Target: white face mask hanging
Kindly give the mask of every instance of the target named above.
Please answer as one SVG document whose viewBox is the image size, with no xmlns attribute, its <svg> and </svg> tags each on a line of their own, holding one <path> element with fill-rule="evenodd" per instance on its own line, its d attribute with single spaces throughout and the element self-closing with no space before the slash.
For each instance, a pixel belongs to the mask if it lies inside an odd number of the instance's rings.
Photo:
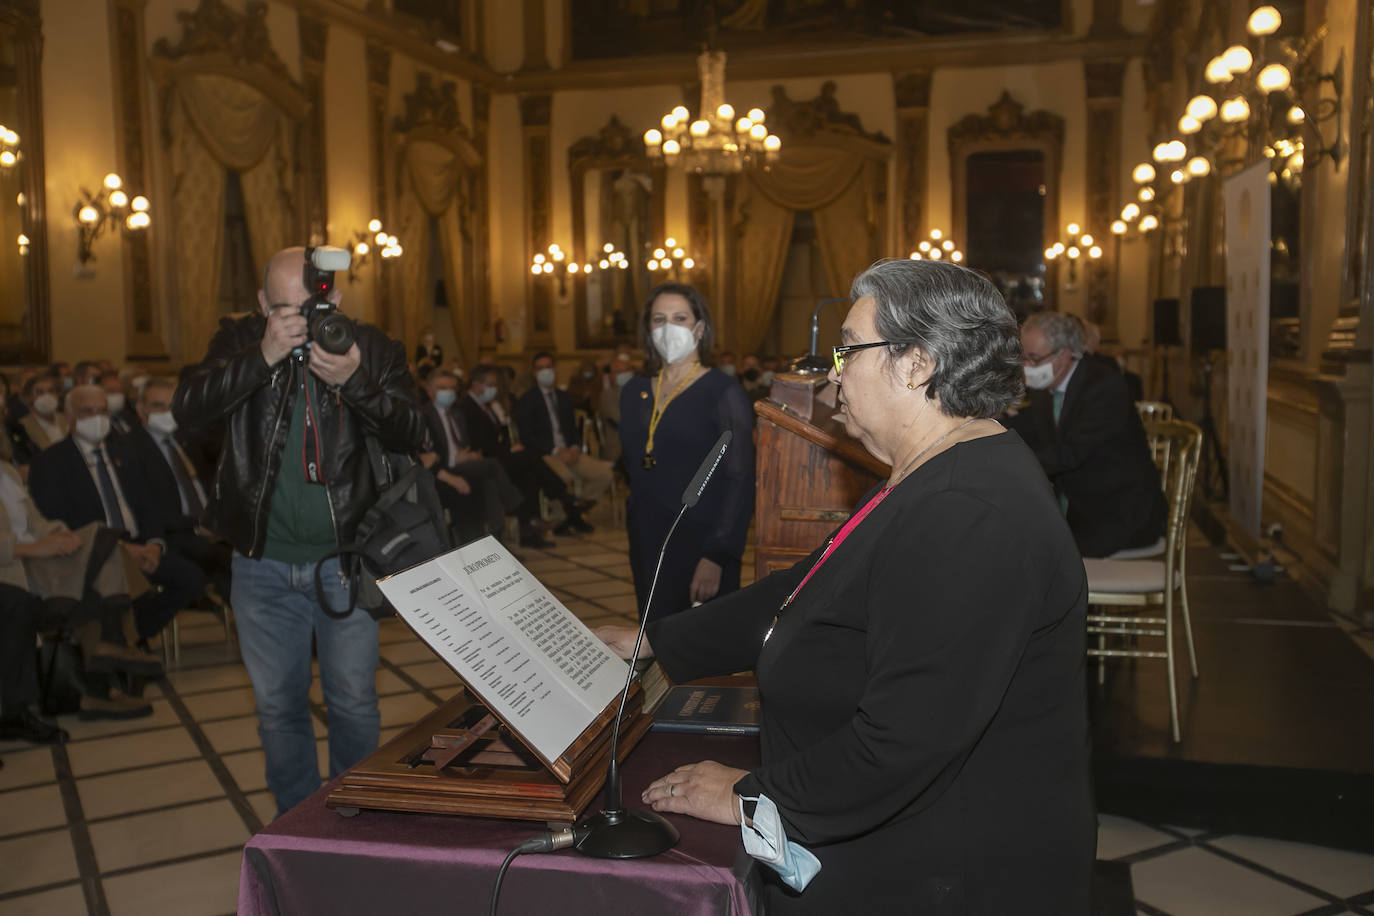
<svg viewBox="0 0 1374 916">
<path fill-rule="evenodd" d="M 766 796 L 761 794 L 755 798 L 739 797 L 741 828 L 744 846 L 749 855 L 774 869 L 787 886 L 799 892 L 803 890 L 821 869 L 821 864 L 814 854 L 799 844 L 788 840 L 776 805 Z M 755 809 L 752 819 L 745 817 L 744 801 L 755 802 Z"/>
</svg>

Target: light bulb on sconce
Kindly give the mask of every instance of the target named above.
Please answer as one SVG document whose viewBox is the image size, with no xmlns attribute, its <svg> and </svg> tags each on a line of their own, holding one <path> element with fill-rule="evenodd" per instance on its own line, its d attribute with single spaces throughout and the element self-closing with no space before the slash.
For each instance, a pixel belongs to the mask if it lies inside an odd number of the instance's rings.
<svg viewBox="0 0 1374 916">
<path fill-rule="evenodd" d="M 925 259 L 936 260 L 946 259 L 960 264 L 964 259 L 964 254 L 953 239 L 948 237 L 942 229 L 932 228 L 929 233 L 929 237 L 920 241 L 916 250 L 909 253 L 908 258 L 912 260 L 921 260 Z"/>
<path fill-rule="evenodd" d="M 348 275 L 350 282 L 357 282 L 360 271 L 369 263 L 373 255 L 378 256 L 378 261 L 388 261 L 402 256 L 403 249 L 397 236 L 386 232 L 382 220 L 374 217 L 367 222 L 365 230 L 358 230 L 353 233 L 350 246 L 353 253 Z"/>
<path fill-rule="evenodd" d="M 1101 247 L 1095 243 L 1094 237 L 1090 234 L 1082 232 L 1082 228 L 1077 222 L 1071 222 L 1064 227 L 1068 238 L 1066 242 L 1057 242 L 1045 251 L 1047 262 L 1057 261 L 1062 255 L 1069 263 L 1066 288 L 1074 288 L 1077 283 L 1077 261 L 1084 256 L 1092 260 L 1100 259 L 1103 253 Z"/>
<path fill-rule="evenodd" d="M 83 268 L 96 259 L 92 245 L 107 229 L 116 226 L 125 232 L 136 233 L 146 230 L 151 224 L 150 205 L 146 196 L 138 195 L 131 200 L 120 176 L 112 172 L 104 175 L 99 192 L 93 194 L 85 188 L 80 189 L 81 198 L 75 205 L 72 212 L 78 227 L 77 258 L 79 265 Z M 27 248 L 27 242 L 20 247 Z"/>
</svg>

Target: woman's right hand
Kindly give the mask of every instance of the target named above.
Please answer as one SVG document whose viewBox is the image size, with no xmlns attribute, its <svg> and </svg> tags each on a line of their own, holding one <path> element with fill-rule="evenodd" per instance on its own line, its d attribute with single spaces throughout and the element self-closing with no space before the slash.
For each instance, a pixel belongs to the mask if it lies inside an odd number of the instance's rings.
<svg viewBox="0 0 1374 916">
<path fill-rule="evenodd" d="M 15 555 L 20 557 L 41 558 L 70 555 L 80 549 L 82 542 L 80 537 L 71 531 L 55 531 L 31 543 L 16 545 Z"/>
<path fill-rule="evenodd" d="M 593 634 L 603 641 L 614 654 L 623 659 L 629 660 L 638 632 L 637 628 L 611 625 L 598 627 L 593 630 Z M 638 658 L 645 658 L 653 656 L 647 633 L 641 644 Z"/>
</svg>

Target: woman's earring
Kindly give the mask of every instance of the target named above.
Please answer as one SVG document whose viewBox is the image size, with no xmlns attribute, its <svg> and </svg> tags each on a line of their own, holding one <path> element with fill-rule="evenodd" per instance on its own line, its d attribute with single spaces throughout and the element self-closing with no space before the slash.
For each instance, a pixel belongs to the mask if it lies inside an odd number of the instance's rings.
<svg viewBox="0 0 1374 916">
<path fill-rule="evenodd" d="M 917 386 L 914 382 L 909 381 L 906 386 L 908 390 L 915 390 Z"/>
</svg>

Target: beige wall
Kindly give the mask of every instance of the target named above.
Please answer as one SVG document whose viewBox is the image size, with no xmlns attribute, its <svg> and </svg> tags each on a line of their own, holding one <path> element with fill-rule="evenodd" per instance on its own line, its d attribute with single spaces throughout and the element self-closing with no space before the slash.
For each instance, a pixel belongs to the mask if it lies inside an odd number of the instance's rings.
<svg viewBox="0 0 1374 916">
<path fill-rule="evenodd" d="M 326 188 L 328 199 L 326 237 L 331 244 L 348 245 L 357 231 L 365 230 L 368 221 L 380 214 L 374 213 L 372 145 L 368 136 L 369 102 L 364 38 L 350 29 L 330 28 L 327 39 L 324 78 Z M 374 252 L 353 282 L 341 278 L 340 285 L 344 293 L 344 309 L 369 321 L 376 319 L 376 286 L 380 274 Z"/>
</svg>

